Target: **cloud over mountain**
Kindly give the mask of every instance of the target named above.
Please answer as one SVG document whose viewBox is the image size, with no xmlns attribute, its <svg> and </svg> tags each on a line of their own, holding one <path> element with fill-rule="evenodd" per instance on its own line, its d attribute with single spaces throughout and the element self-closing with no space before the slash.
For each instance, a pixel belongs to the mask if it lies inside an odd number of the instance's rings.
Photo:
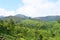
<svg viewBox="0 0 60 40">
<path fill-rule="evenodd" d="M 2 13 L 0 12 L 1 13 L 0 15 L 8 14 L 7 15 L 23 14 L 27 16 L 31 16 L 31 17 L 38 17 L 38 16 L 60 15 L 60 0 L 22 0 L 22 2 L 24 5 L 22 7 L 20 7 L 14 11 L 6 11 L 6 10 L 3 10 L 3 12 Z M 1 11 L 1 10 L 0 10 Z"/>
</svg>

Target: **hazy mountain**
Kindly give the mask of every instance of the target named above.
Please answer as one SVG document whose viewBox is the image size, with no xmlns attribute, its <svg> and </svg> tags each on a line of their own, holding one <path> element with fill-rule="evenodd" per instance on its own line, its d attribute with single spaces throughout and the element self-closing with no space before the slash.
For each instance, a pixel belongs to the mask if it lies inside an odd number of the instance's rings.
<svg viewBox="0 0 60 40">
<path fill-rule="evenodd" d="M 5 16 L 0 16 L 0 18 L 3 18 Z"/>
<path fill-rule="evenodd" d="M 16 21 L 18 21 L 28 19 L 28 17 L 24 15 L 18 14 L 14 16 L 9 16 L 1 18 L 3 20 L 9 20 L 11 18 L 15 20 Z"/>
<path fill-rule="evenodd" d="M 59 19 L 60 17 L 60 16 L 47 16 L 45 17 L 37 17 L 33 18 L 33 19 L 45 21 L 55 21 Z"/>
<path fill-rule="evenodd" d="M 21 14 L 17 14 L 17 15 L 14 16 L 16 17 L 25 18 L 29 18 L 26 16 Z"/>
<path fill-rule="evenodd" d="M 42 17 L 38 17 L 32 18 L 24 15 L 18 14 L 14 16 L 10 16 L 6 17 L 0 16 L 1 19 L 5 20 L 9 20 L 11 18 L 17 21 L 22 20 L 29 19 L 34 20 L 45 21 L 55 21 L 60 18 L 60 16 L 50 16 Z"/>
</svg>

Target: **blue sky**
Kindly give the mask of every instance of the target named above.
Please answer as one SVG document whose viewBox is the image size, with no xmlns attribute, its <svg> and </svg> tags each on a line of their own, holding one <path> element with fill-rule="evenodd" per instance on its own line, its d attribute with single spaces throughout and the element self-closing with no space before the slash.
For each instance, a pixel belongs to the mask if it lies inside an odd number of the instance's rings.
<svg viewBox="0 0 60 40">
<path fill-rule="evenodd" d="M 47 0 L 50 2 L 57 2 L 59 0 Z"/>
<path fill-rule="evenodd" d="M 0 0 L 0 16 L 3 15 L 3 16 L 7 16 L 12 15 L 21 14 L 32 17 L 36 17 L 47 16 L 53 16 L 60 15 L 60 0 Z"/>
<path fill-rule="evenodd" d="M 15 10 L 20 7 L 23 6 L 22 0 L 0 0 L 0 8 L 3 8 L 7 10 Z"/>
</svg>

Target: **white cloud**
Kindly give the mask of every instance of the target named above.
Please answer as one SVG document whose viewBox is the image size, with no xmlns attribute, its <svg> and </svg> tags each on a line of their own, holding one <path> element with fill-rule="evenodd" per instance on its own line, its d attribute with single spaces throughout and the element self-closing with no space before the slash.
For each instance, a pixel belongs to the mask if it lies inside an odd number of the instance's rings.
<svg viewBox="0 0 60 40">
<path fill-rule="evenodd" d="M 0 7 L 0 17 L 1 15 L 4 16 L 14 15 L 16 13 L 13 11 L 8 11 L 4 9 L 1 9 Z"/>
<path fill-rule="evenodd" d="M 50 2 L 47 0 L 22 0 L 24 4 L 24 6 L 19 8 L 15 11 L 8 11 L 4 9 L 0 9 L 0 14 L 1 12 L 0 16 L 1 15 L 7 14 L 5 16 L 13 15 L 18 14 L 23 14 L 27 16 L 30 16 L 35 17 L 42 16 L 55 15 L 60 15 L 60 0 L 59 0 L 56 2 L 51 2 L 50 0 Z"/>
<path fill-rule="evenodd" d="M 60 6 L 59 5 L 60 1 L 58 0 L 58 1 L 54 3 L 55 2 L 48 2 L 48 0 L 23 0 L 24 6 L 18 9 L 17 8 L 17 12 L 28 16 L 36 17 L 41 16 L 54 15 L 60 15 Z"/>
</svg>

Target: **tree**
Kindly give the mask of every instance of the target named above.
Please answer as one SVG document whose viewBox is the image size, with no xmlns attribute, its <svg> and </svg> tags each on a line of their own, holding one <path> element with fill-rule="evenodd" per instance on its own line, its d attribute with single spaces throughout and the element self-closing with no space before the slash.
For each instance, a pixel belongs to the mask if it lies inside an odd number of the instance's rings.
<svg viewBox="0 0 60 40">
<path fill-rule="evenodd" d="M 56 21 L 59 23 L 60 23 L 60 18 Z"/>
</svg>

